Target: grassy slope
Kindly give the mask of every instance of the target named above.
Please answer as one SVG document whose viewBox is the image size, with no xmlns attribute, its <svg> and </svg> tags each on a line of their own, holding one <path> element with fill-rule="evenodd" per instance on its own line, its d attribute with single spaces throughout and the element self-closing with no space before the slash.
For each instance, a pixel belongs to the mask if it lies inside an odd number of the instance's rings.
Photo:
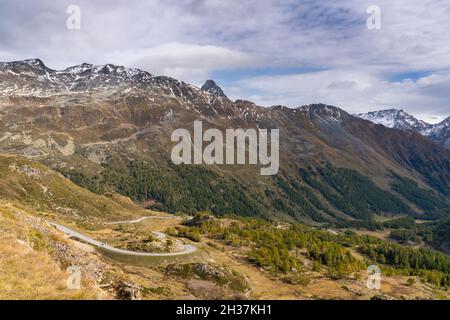
<svg viewBox="0 0 450 320">
<path fill-rule="evenodd" d="M 97 298 L 98 290 L 94 288 L 92 284 L 87 284 L 78 290 L 69 290 L 66 285 L 67 275 L 53 259 L 50 253 L 51 248 L 48 246 L 49 236 L 41 233 L 23 222 L 15 218 L 14 213 L 17 209 L 3 202 L 0 205 L 0 271 L 0 299 L 25 299 L 29 300 L 40 299 L 93 299 Z"/>
<path fill-rule="evenodd" d="M 0 199 L 17 202 L 25 206 L 31 207 L 38 212 L 43 212 L 50 211 L 63 218 L 65 217 L 76 220 L 95 219 L 99 219 L 105 221 L 111 221 L 115 219 L 132 217 L 145 215 L 144 211 L 127 198 L 111 193 L 104 195 L 98 195 L 80 187 L 70 181 L 59 174 L 49 169 L 43 165 L 18 156 L 10 155 L 0 155 Z"/>
</svg>

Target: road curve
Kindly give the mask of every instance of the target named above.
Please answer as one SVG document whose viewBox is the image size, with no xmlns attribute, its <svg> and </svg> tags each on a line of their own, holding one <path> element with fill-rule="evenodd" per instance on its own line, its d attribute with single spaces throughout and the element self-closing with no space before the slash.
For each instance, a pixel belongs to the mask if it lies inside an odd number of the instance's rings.
<svg viewBox="0 0 450 320">
<path fill-rule="evenodd" d="M 85 235 L 59 224 L 52 222 L 48 222 L 60 231 L 71 237 L 77 238 L 94 246 L 111 252 L 116 253 L 133 256 L 152 257 L 164 257 L 179 256 L 189 254 L 194 252 L 198 249 L 192 245 L 184 245 L 184 250 L 179 252 L 169 253 L 156 253 L 138 252 L 116 248 L 108 245 L 104 243 L 93 239 Z"/>
</svg>

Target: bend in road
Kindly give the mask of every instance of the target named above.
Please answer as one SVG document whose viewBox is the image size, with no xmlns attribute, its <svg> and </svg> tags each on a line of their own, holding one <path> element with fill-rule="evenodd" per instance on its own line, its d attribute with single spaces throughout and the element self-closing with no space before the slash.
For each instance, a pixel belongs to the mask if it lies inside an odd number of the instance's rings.
<svg viewBox="0 0 450 320">
<path fill-rule="evenodd" d="M 121 254 L 134 256 L 153 257 L 163 257 L 178 256 L 192 253 L 196 251 L 197 249 L 194 245 L 184 245 L 184 250 L 179 252 L 169 253 L 156 253 L 138 252 L 116 248 L 108 245 L 104 243 L 93 239 L 85 235 L 59 224 L 52 222 L 48 222 L 62 232 L 69 236 L 77 238 L 90 244 L 102 249 L 112 252 Z"/>
</svg>

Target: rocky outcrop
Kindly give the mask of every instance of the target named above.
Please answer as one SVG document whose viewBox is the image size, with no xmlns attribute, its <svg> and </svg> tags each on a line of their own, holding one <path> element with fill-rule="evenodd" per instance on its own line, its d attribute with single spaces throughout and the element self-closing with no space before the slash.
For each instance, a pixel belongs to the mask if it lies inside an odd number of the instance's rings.
<svg viewBox="0 0 450 320">
<path fill-rule="evenodd" d="M 130 282 L 122 281 L 118 281 L 114 286 L 114 291 L 115 289 L 117 299 L 122 300 L 141 300 L 142 298 L 141 291 L 140 287 L 139 287 L 134 284 Z"/>
<path fill-rule="evenodd" d="M 202 90 L 218 97 L 227 98 L 227 97 L 221 88 L 212 80 L 207 80 L 201 88 L 201 90 Z"/>
</svg>

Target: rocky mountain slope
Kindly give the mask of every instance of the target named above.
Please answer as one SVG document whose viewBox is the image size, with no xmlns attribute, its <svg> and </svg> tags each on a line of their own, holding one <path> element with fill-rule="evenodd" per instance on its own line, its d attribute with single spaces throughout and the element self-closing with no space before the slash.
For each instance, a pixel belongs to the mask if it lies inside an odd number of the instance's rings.
<svg viewBox="0 0 450 320">
<path fill-rule="evenodd" d="M 401 110 L 395 109 L 389 109 L 385 110 L 377 111 L 366 113 L 356 115 L 363 119 L 392 128 L 404 130 L 413 130 L 429 138 L 433 141 L 445 147 L 445 148 L 450 149 L 450 117 L 439 123 L 433 125 L 417 119 L 413 116 Z"/>
<path fill-rule="evenodd" d="M 49 223 L 55 221 L 80 228 L 90 229 L 108 221 L 125 217 L 132 218 L 150 213 L 135 205 L 131 200 L 115 194 L 97 195 L 76 185 L 58 173 L 38 163 L 16 155 L 0 155 L 0 244 L 1 252 L 0 267 L 2 271 L 0 278 L 0 299 L 24 299 L 28 300 L 41 299 L 129 299 L 124 292 L 132 290 L 134 284 L 124 280 L 123 272 L 109 262 L 105 262 L 95 250 L 81 243 L 67 238 Z M 74 288 L 67 285 L 72 274 L 65 269 L 75 266 L 80 272 L 80 282 Z"/>
<path fill-rule="evenodd" d="M 292 109 L 280 106 L 264 108 L 243 100 L 231 101 L 210 81 L 202 89 L 167 77 L 153 76 L 146 72 L 112 65 L 96 66 L 84 64 L 59 71 L 47 68 L 39 59 L 0 64 L 0 151 L 22 155 L 39 161 L 59 171 L 79 184 L 99 193 L 114 191 L 130 197 L 143 205 L 172 212 L 182 211 L 191 213 L 206 210 L 219 214 L 257 215 L 313 222 L 328 222 L 366 220 L 377 214 L 405 214 L 428 217 L 447 215 L 450 192 L 450 152 L 434 144 L 419 134 L 389 129 L 358 118 L 332 106 L 312 105 Z M 203 120 L 203 128 L 253 128 L 280 129 L 280 173 L 274 176 L 259 176 L 259 167 L 246 165 L 174 165 L 169 158 L 173 144 L 169 139 L 174 129 L 185 128 L 191 131 L 195 120 Z"/>
<path fill-rule="evenodd" d="M 210 93 L 219 97 L 227 98 L 227 97 L 221 88 L 212 80 L 207 80 L 201 88 L 203 91 Z"/>
<path fill-rule="evenodd" d="M 59 173 L 55 172 L 41 164 L 22 157 L 10 154 L 0 154 L 0 199 L 6 201 L 19 204 L 53 214 L 53 218 L 64 219 L 71 222 L 80 221 L 87 223 L 94 218 L 107 221 L 146 215 L 146 211 L 142 209 L 127 198 L 116 194 L 110 193 L 99 195 L 91 192 L 75 184 Z"/>
<path fill-rule="evenodd" d="M 448 149 L 450 149 L 450 117 L 448 117 L 448 118 L 441 122 L 433 126 L 423 134 L 429 137 L 434 141 L 438 143 Z"/>
<path fill-rule="evenodd" d="M 381 290 L 374 291 L 366 287 L 366 266 L 378 262 L 373 260 L 381 256 L 367 254 L 368 245 L 399 250 L 398 245 L 373 238 L 298 225 L 274 224 L 266 220 L 235 218 L 218 219 L 204 214 L 198 214 L 186 224 L 181 224 L 183 219 L 162 213 L 167 218 L 133 223 L 126 221 L 110 223 L 111 219 L 152 214 L 137 207 L 130 201 L 117 195 L 99 196 L 77 186 L 57 173 L 39 163 L 14 155 L 0 155 L 0 253 L 0 299 L 191 299 L 427 299 L 448 299 L 448 257 L 430 250 L 404 248 L 398 262 L 393 259 L 384 261 L 392 272 L 384 276 Z M 162 264 L 139 259 L 119 259 L 89 245 L 76 237 L 67 237 L 50 223 L 55 221 L 62 223 L 102 241 L 140 251 L 151 242 L 157 241 L 148 234 L 165 231 L 174 235 L 174 241 L 186 241 L 196 235 L 195 245 L 205 255 L 196 255 L 192 262 L 172 260 Z M 405 272 L 403 263 L 405 258 L 417 258 L 421 264 Z M 76 273 L 69 270 L 78 270 L 80 277 L 77 283 Z"/>
</svg>

